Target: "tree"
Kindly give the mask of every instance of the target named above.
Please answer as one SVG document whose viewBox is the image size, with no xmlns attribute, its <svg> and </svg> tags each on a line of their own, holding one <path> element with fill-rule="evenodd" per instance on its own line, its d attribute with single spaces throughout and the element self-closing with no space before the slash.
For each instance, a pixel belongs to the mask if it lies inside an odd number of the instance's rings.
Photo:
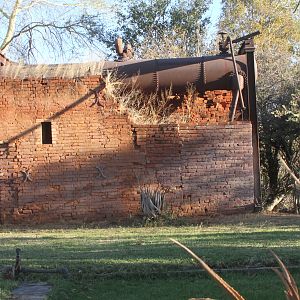
<svg viewBox="0 0 300 300">
<path fill-rule="evenodd" d="M 94 37 L 97 36 L 99 40 L 103 41 L 109 48 L 113 49 L 113 44 L 116 37 L 121 36 L 124 41 L 132 44 L 136 52 L 136 56 L 146 58 L 160 57 L 200 55 L 203 50 L 203 40 L 205 31 L 209 21 L 204 15 L 208 8 L 210 1 L 196 0 L 178 0 L 174 1 L 168 0 L 125 0 L 121 9 L 116 14 L 117 27 L 100 33 L 96 31 L 93 27 L 90 27 L 90 36 Z M 102 23 L 100 19 L 98 23 Z"/>
<path fill-rule="evenodd" d="M 6 53 L 14 59 L 22 59 L 26 61 L 34 60 L 38 54 L 44 52 L 46 48 L 49 52 L 59 56 L 65 57 L 66 53 L 75 55 L 82 46 L 89 47 L 95 46 L 94 41 L 90 41 L 87 37 L 86 33 L 91 19 L 87 14 L 89 7 L 94 3 L 86 0 L 81 0 L 77 2 L 71 0 L 68 2 L 40 0 L 15 0 L 4 2 L 0 8 L 1 23 L 0 38 L 0 49 L 2 53 Z M 104 5 L 101 0 L 97 7 L 98 9 Z"/>
<path fill-rule="evenodd" d="M 291 177 L 284 171 L 279 162 L 279 156 L 283 156 L 295 173 L 299 166 L 299 119 L 292 119 L 288 113 L 296 113 L 297 106 L 295 102 L 299 101 L 299 93 L 298 89 L 300 82 L 300 62 L 299 58 L 300 42 L 300 22 L 299 13 L 295 11 L 296 1 L 256 0 L 228 0 L 223 1 L 224 11 L 220 24 L 220 28 L 226 28 L 232 36 L 239 36 L 253 31 L 260 30 L 262 34 L 255 39 L 257 47 L 256 54 L 258 66 L 258 112 L 260 127 L 260 140 L 263 192 L 265 203 L 269 205 L 281 199 L 291 191 L 292 183 Z M 287 113 L 283 113 L 285 107 Z"/>
</svg>

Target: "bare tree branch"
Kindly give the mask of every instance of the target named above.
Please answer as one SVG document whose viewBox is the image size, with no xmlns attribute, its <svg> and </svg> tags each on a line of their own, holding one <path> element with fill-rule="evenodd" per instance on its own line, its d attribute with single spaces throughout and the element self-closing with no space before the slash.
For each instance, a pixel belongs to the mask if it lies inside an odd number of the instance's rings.
<svg viewBox="0 0 300 300">
<path fill-rule="evenodd" d="M 0 12 L 5 18 L 9 19 L 9 17 L 10 17 L 8 13 L 7 13 L 2 9 L 0 7 Z"/>
<path fill-rule="evenodd" d="M 65 25 L 57 25 L 53 22 L 49 23 L 38 22 L 34 22 L 30 24 L 25 26 L 17 33 L 10 38 L 5 44 L 3 42 L 3 49 L 4 49 L 15 39 L 28 32 L 32 32 L 34 30 L 38 28 L 44 28 L 49 30 L 52 28 L 56 29 L 69 31 L 71 33 L 75 33 L 79 35 L 79 31 L 75 31 L 75 27 L 82 28 L 84 28 L 81 23 L 80 20 L 75 21 L 77 22 L 67 24 Z"/>
<path fill-rule="evenodd" d="M 299 1 L 296 6 L 294 10 L 294 14 L 296 12 L 300 4 L 300 1 Z"/>
<path fill-rule="evenodd" d="M 91 6 L 100 8 L 104 7 L 104 2 L 100 0 L 100 1 L 85 0 L 81 0 L 74 3 L 64 3 L 52 1 L 42 0 L 31 0 L 31 2 L 27 5 L 21 8 L 24 10 L 29 9 L 36 5 L 43 5 L 55 7 L 72 7 L 76 8 L 81 7 L 89 7 Z"/>
<path fill-rule="evenodd" d="M 300 184 L 300 180 L 296 175 L 287 164 L 284 160 L 281 155 L 279 155 L 279 159 L 282 164 L 287 171 L 295 181 L 299 186 Z"/>
<path fill-rule="evenodd" d="M 98 50 L 102 42 L 95 38 L 90 38 L 87 33 L 90 26 L 93 25 L 97 32 L 101 31 L 98 24 L 99 16 L 99 12 L 92 15 L 86 13 L 86 9 L 94 8 L 94 10 L 105 7 L 104 0 L 70 0 L 66 1 L 54 0 L 11 0 L 0 7 L 0 14 L 3 21 L 3 28 L 8 27 L 1 32 L 0 41 L 0 51 L 7 52 L 11 48 L 10 55 L 14 59 L 23 59 L 26 61 L 43 56 L 45 48 L 49 48 L 51 57 L 69 57 L 85 51 L 85 48 Z M 38 48 L 43 48 L 43 51 L 38 51 Z"/>
</svg>

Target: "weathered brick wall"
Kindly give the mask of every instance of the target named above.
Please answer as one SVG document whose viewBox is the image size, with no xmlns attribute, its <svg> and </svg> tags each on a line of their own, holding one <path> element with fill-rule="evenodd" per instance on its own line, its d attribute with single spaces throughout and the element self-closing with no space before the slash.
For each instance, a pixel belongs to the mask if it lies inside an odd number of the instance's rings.
<svg viewBox="0 0 300 300">
<path fill-rule="evenodd" d="M 253 209 L 253 180 L 251 126 L 250 122 L 238 122 L 227 124 L 230 101 L 228 92 L 215 91 L 215 96 L 206 109 L 216 109 L 215 103 L 222 103 L 216 118 L 211 114 L 208 121 L 214 125 L 196 125 L 195 116 L 193 124 L 171 125 L 135 125 L 129 120 L 128 116 L 119 112 L 117 105 L 100 96 L 99 103 L 92 90 L 100 84 L 100 77 L 92 76 L 87 78 L 73 79 L 32 79 L 24 80 L 0 79 L 0 125 L 0 208 L 1 222 L 52 222 L 56 220 L 112 220 L 141 214 L 139 189 L 141 185 L 154 186 L 161 185 L 166 191 L 166 206 L 177 215 L 197 215 L 249 210 Z M 53 144 L 41 144 L 41 125 L 42 121 L 52 121 Z M 29 177 L 25 182 L 25 172 L 29 173 Z"/>
<path fill-rule="evenodd" d="M 222 124 L 230 121 L 230 112 L 232 100 L 232 95 L 231 91 L 218 90 L 214 91 L 207 91 L 204 95 L 195 97 L 185 95 L 182 104 L 173 115 L 176 118 L 187 122 L 190 124 L 201 124 L 205 125 L 210 124 Z M 239 107 L 235 116 L 235 120 L 240 120 L 241 118 Z"/>
</svg>

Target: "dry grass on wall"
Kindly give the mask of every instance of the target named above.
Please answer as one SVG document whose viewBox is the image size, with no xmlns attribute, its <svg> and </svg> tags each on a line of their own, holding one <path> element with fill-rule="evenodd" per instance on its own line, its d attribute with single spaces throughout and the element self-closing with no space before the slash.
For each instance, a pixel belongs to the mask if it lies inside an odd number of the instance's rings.
<svg viewBox="0 0 300 300">
<path fill-rule="evenodd" d="M 200 95 L 192 84 L 188 85 L 184 95 L 178 95 L 173 93 L 172 88 L 158 93 L 145 94 L 142 90 L 127 86 L 120 80 L 116 79 L 113 74 L 108 74 L 104 79 L 106 87 L 104 93 L 107 98 L 117 103 L 121 113 L 126 113 L 134 124 L 170 124 L 193 123 L 209 124 L 214 123 L 227 123 L 229 119 L 229 114 L 231 99 L 231 91 L 207 91 L 204 95 Z"/>
<path fill-rule="evenodd" d="M 166 91 L 165 93 L 157 94 L 155 93 L 145 94 L 142 90 L 126 86 L 122 81 L 115 78 L 113 74 L 108 74 L 104 80 L 106 85 L 104 93 L 107 98 L 117 103 L 121 113 L 127 113 L 132 122 L 136 124 L 155 124 L 172 123 L 171 119 L 172 101 L 176 96 L 172 96 L 172 90 Z"/>
</svg>

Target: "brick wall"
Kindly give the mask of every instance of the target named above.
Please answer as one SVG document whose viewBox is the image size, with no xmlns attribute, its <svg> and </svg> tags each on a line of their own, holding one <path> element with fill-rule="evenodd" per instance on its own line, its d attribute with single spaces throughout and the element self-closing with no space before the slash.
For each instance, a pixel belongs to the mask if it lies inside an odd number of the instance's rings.
<svg viewBox="0 0 300 300">
<path fill-rule="evenodd" d="M 166 207 L 178 216 L 191 216 L 252 210 L 253 206 L 253 178 L 251 128 L 250 122 L 242 121 L 229 124 L 228 119 L 231 93 L 224 91 L 209 92 L 193 103 L 192 120 L 189 124 L 157 125 L 137 125 L 132 123 L 126 114 L 121 114 L 116 104 L 101 97 L 97 97 L 93 91 L 102 81 L 96 76 L 77 79 L 30 79 L 24 80 L 0 78 L 0 125 L 0 210 L 1 222 L 35 222 L 39 223 L 74 220 L 82 221 L 101 220 L 113 220 L 141 214 L 139 189 L 141 185 L 154 186 L 160 185 L 166 192 Z M 42 144 L 42 123 L 51 121 L 52 137 L 52 144 Z M 184 109 L 183 105 L 176 113 L 181 114 Z"/>
</svg>

